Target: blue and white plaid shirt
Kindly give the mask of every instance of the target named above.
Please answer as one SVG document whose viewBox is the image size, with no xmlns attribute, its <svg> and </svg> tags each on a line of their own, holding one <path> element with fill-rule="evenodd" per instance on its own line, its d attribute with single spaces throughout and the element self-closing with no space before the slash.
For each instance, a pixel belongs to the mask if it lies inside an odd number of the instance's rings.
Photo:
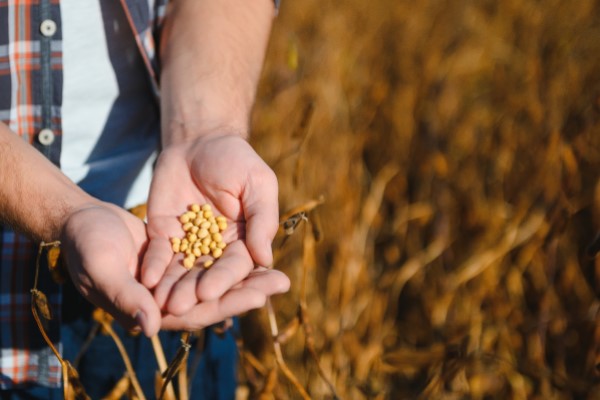
<svg viewBox="0 0 600 400">
<path fill-rule="evenodd" d="M 59 165 L 62 139 L 61 114 L 63 78 L 62 61 L 62 38 L 60 0 L 0 0 L 0 121 L 36 148 L 55 164 Z M 29 382 L 55 387 L 60 385 L 61 372 L 60 365 L 43 340 L 32 318 L 30 290 L 33 286 L 34 265 L 38 244 L 5 226 L 0 225 L 0 388 L 7 388 Z M 156 0 L 152 9 L 147 0 L 121 0 L 153 86 L 156 91 L 158 68 L 155 46 L 168 0 Z M 44 276 L 40 282 L 56 318 L 60 319 L 61 288 L 48 277 Z M 53 322 L 50 334 L 54 342 L 60 342 L 57 324 Z M 49 131 L 53 140 L 47 140 Z M 47 274 L 46 268 L 42 268 L 42 273 Z"/>
</svg>

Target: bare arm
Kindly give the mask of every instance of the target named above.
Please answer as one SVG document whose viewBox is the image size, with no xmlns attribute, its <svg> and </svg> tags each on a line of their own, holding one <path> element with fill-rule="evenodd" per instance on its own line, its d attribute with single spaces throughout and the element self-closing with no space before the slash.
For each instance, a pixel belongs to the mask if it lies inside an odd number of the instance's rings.
<svg viewBox="0 0 600 400">
<path fill-rule="evenodd" d="M 274 15 L 273 0 L 174 0 L 168 11 L 161 46 L 161 83 L 162 141 L 164 149 L 159 157 L 148 203 L 148 231 L 150 242 L 142 270 L 142 281 L 149 287 L 154 288 L 155 298 L 162 309 L 177 316 L 192 312 L 197 303 L 214 301 L 244 282 L 256 265 L 269 266 L 272 262 L 271 244 L 278 227 L 278 188 L 276 176 L 247 142 L 250 115 L 263 62 Z M 219 259 L 212 268 L 204 273 L 198 268 L 186 271 L 170 249 L 169 237 L 179 235 L 181 229 L 175 218 L 191 203 L 209 203 L 220 214 L 235 222 L 230 242 L 223 258 Z M 246 304 L 261 304 L 267 295 L 288 290 L 289 280 L 282 274 L 271 269 L 262 276 L 267 285 L 247 293 Z"/>
<path fill-rule="evenodd" d="M 247 137 L 249 117 L 259 79 L 274 14 L 273 0 L 178 0 L 172 2 L 167 18 L 160 51 L 162 60 L 161 86 L 163 133 L 163 141 L 165 145 L 194 137 L 219 128 Z"/>
<path fill-rule="evenodd" d="M 36 240 L 42 240 L 49 241 L 58 239 L 62 228 L 67 218 L 74 210 L 91 206 L 97 202 L 72 182 L 57 168 L 39 152 L 15 134 L 5 125 L 0 123 L 0 181 L 0 220 Z"/>
<path fill-rule="evenodd" d="M 138 257 L 146 242 L 145 228 L 142 222 L 124 210 L 96 199 L 84 192 L 38 151 L 9 129 L 6 125 L 0 124 L 0 221 L 38 241 L 60 240 L 62 250 L 72 279 L 76 287 L 87 299 L 109 311 L 128 328 L 139 323 L 147 334 L 153 334 L 160 327 L 160 312 L 148 290 L 136 281 L 138 266 Z"/>
</svg>

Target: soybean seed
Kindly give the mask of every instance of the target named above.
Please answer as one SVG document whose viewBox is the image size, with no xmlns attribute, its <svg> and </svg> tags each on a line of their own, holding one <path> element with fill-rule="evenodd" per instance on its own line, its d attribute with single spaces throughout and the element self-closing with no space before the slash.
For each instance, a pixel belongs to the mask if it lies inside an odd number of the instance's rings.
<svg viewBox="0 0 600 400">
<path fill-rule="evenodd" d="M 181 238 L 176 237 L 170 238 L 171 246 L 174 253 L 181 253 L 185 254 L 183 263 L 185 268 L 190 269 L 194 264 L 197 258 L 203 255 L 211 255 L 213 259 L 208 260 L 203 263 L 205 268 L 209 268 L 213 263 L 215 259 L 221 257 L 225 248 L 227 245 L 223 240 L 222 232 L 226 230 L 227 226 L 227 219 L 223 216 L 215 216 L 211 206 L 207 204 L 202 205 L 194 203 L 189 205 L 188 210 L 181 214 L 178 219 L 182 225 L 182 229 L 187 233 Z"/>
<path fill-rule="evenodd" d="M 200 228 L 197 234 L 198 238 L 201 239 L 202 239 L 208 236 L 209 234 L 208 230 L 204 228 Z"/>
<path fill-rule="evenodd" d="M 195 262 L 196 257 L 192 254 L 193 255 L 189 255 L 183 260 L 184 268 L 185 266 L 188 270 L 192 268 Z"/>
<path fill-rule="evenodd" d="M 208 221 L 203 221 L 199 226 L 204 229 L 209 229 L 211 225 L 212 224 Z"/>
</svg>

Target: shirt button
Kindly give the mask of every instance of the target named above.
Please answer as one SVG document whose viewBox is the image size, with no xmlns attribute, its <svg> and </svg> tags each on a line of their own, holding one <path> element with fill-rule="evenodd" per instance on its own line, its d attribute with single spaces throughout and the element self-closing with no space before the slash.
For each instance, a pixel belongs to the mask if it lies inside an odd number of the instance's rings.
<svg viewBox="0 0 600 400">
<path fill-rule="evenodd" d="M 50 37 L 54 35 L 56 33 L 57 27 L 56 23 L 52 20 L 50 19 L 46 19 L 41 23 L 40 28 L 41 33 L 46 37 Z"/>
<path fill-rule="evenodd" d="M 55 136 L 51 129 L 43 129 L 39 132 L 38 139 L 38 140 L 42 145 L 47 146 L 51 145 L 54 141 L 55 140 Z"/>
</svg>

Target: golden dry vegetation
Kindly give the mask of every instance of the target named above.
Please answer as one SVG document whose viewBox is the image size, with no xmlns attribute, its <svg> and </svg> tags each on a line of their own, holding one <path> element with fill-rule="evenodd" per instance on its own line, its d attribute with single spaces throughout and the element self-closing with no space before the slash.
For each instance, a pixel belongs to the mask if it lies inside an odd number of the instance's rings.
<svg viewBox="0 0 600 400">
<path fill-rule="evenodd" d="M 275 23 L 253 121 L 255 147 L 279 175 L 282 215 L 306 211 L 289 237 L 276 241 L 277 265 L 293 279 L 291 293 L 274 298 L 270 323 L 268 309 L 245 316 L 243 323 L 245 353 L 240 396 L 267 399 L 311 398 L 372 399 L 600 399 L 600 301 L 600 262 L 588 248 L 600 227 L 600 5 L 597 1 L 520 0 L 492 1 L 286 0 Z"/>
</svg>

